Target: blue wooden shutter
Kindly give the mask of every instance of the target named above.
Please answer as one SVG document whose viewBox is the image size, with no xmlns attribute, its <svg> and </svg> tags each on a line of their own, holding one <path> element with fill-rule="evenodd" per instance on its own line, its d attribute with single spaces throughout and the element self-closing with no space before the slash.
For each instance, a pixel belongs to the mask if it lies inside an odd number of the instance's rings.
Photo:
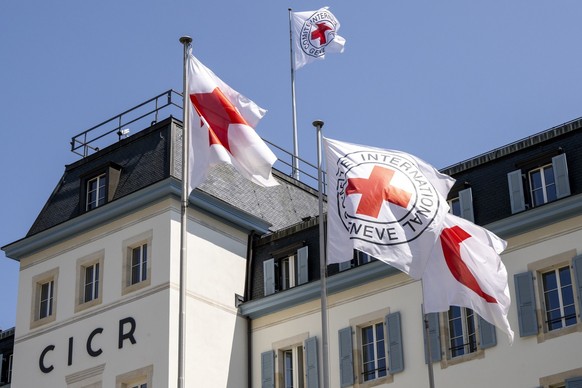
<svg viewBox="0 0 582 388">
<path fill-rule="evenodd" d="M 341 329 L 338 334 L 339 338 L 339 352 L 340 374 L 340 384 L 341 388 L 353 385 L 354 381 L 353 362 L 352 328 L 348 326 L 347 328 Z"/>
<path fill-rule="evenodd" d="M 566 158 L 566 154 L 561 154 L 552 158 L 552 166 L 554 174 L 556 190 L 556 194 L 558 199 L 571 195 L 569 180 L 567 164 Z"/>
<path fill-rule="evenodd" d="M 386 322 L 388 337 L 388 366 L 390 374 L 401 372 L 404 370 L 404 366 L 403 347 L 401 331 L 401 322 L 400 311 L 386 315 Z"/>
<path fill-rule="evenodd" d="M 441 360 L 441 347 L 440 334 L 439 313 L 427 313 L 426 317 L 428 321 L 428 326 L 429 336 L 428 341 L 430 341 L 431 355 L 431 361 L 433 362 Z M 425 347 L 425 363 L 428 363 L 427 340 L 426 336 L 425 323 L 423 319 L 423 332 Z"/>
<path fill-rule="evenodd" d="M 512 213 L 520 212 L 525 210 L 525 201 L 523 183 L 521 170 L 517 170 L 507 174 L 509 189 L 511 208 Z"/>
<path fill-rule="evenodd" d="M 275 377 L 274 379 L 275 371 L 275 354 L 273 350 L 272 350 L 261 353 L 261 388 L 275 388 Z"/>
<path fill-rule="evenodd" d="M 275 291 L 275 276 L 274 263 L 274 259 L 270 259 L 263 262 L 264 289 L 264 294 L 265 296 L 273 294 Z"/>
<path fill-rule="evenodd" d="M 461 217 L 472 222 L 474 222 L 473 200 L 472 195 L 472 188 L 467 188 L 467 189 L 459 191 L 458 195 L 459 199 L 459 202 L 461 210 Z"/>
<path fill-rule="evenodd" d="M 480 339 L 480 348 L 483 349 L 492 348 L 490 347 L 496 346 L 497 342 L 496 337 L 496 329 L 494 325 L 488 322 L 480 316 L 478 316 L 478 327 Z"/>
<path fill-rule="evenodd" d="M 318 388 L 319 384 L 318 359 L 318 352 L 317 337 L 311 337 L 306 340 L 304 344 L 305 348 L 305 356 L 306 374 L 307 388 Z"/>
<path fill-rule="evenodd" d="M 574 277 L 576 284 L 576 288 L 578 296 L 579 306 L 579 311 L 582 315 L 582 254 L 573 258 L 573 265 Z"/>
<path fill-rule="evenodd" d="M 309 247 L 305 246 L 297 250 L 297 262 L 298 274 L 297 279 L 298 281 L 297 286 L 308 282 L 308 248 Z"/>
<path fill-rule="evenodd" d="M 515 274 L 514 279 L 516 291 L 516 302 L 517 306 L 520 337 L 524 337 L 538 334 L 538 325 L 536 312 L 535 293 L 533 283 L 533 276 L 531 272 L 524 272 L 526 273 Z"/>
<path fill-rule="evenodd" d="M 565 387 L 568 388 L 582 388 L 582 377 L 573 377 L 575 378 L 570 378 L 565 380 Z"/>
</svg>

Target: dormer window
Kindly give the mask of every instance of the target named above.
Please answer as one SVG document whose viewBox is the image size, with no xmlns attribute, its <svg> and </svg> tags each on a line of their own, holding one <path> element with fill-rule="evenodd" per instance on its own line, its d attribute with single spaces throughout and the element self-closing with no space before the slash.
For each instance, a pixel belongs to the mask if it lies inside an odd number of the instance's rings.
<svg viewBox="0 0 582 388">
<path fill-rule="evenodd" d="M 107 165 L 93 170 L 81 177 L 80 208 L 80 212 L 86 212 L 100 207 L 113 200 L 119 182 L 121 171 L 121 167 L 113 163 Z"/>
<path fill-rule="evenodd" d="M 107 196 L 106 197 L 107 186 L 106 181 L 107 181 L 105 172 L 95 177 L 88 180 L 86 187 L 86 205 L 85 209 L 88 211 L 105 204 Z"/>
</svg>

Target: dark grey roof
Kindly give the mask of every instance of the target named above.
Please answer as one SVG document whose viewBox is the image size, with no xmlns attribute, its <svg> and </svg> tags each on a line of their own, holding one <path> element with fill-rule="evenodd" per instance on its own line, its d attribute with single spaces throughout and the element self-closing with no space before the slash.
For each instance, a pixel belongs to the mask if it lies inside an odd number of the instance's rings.
<svg viewBox="0 0 582 388">
<path fill-rule="evenodd" d="M 27 238 L 83 214 L 80 204 L 83 177 L 109 165 L 114 165 L 120 168 L 119 182 L 111 199 L 113 201 L 165 179 L 181 179 L 181 141 L 182 123 L 171 117 L 76 162 L 66 167 L 64 174 L 27 234 Z M 269 188 L 260 187 L 245 179 L 229 165 L 223 164 L 210 169 L 207 181 L 200 186 L 200 190 L 245 212 L 269 222 L 273 231 L 298 223 L 304 218 L 317 215 L 318 211 L 317 191 L 279 172 L 273 171 L 281 186 Z"/>
</svg>

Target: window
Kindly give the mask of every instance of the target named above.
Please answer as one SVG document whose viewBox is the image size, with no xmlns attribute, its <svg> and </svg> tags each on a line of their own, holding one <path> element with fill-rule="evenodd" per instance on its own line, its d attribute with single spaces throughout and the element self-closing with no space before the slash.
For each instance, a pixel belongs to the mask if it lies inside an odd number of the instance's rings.
<svg viewBox="0 0 582 388">
<path fill-rule="evenodd" d="M 50 280 L 43 283 L 39 283 L 38 288 L 40 294 L 39 297 L 40 304 L 39 311 L 39 320 L 51 316 L 53 313 L 53 308 L 54 286 L 54 280 Z"/>
<path fill-rule="evenodd" d="M 7 378 L 6 382 L 9 383 L 12 381 L 11 376 L 12 378 L 13 362 L 13 354 L 10 354 L 8 360 L 8 367 Z"/>
<path fill-rule="evenodd" d="M 106 200 L 106 195 L 107 183 L 106 174 L 104 173 L 88 180 L 87 179 L 86 190 L 86 211 L 91 210 L 104 204 Z"/>
<path fill-rule="evenodd" d="M 100 251 L 77 260 L 77 280 L 76 284 L 77 294 L 77 302 L 75 306 L 75 313 L 101 303 L 102 299 L 102 294 L 104 255 L 104 250 Z"/>
<path fill-rule="evenodd" d="M 339 270 L 340 272 L 345 270 L 363 265 L 371 262 L 375 260 L 375 258 L 361 251 L 354 249 L 354 253 L 352 261 L 347 261 L 339 263 Z"/>
<path fill-rule="evenodd" d="M 265 296 L 278 292 L 283 291 L 308 282 L 308 246 L 300 247 L 296 252 L 289 254 L 285 254 L 277 258 L 268 259 L 263 262 L 264 290 Z"/>
<path fill-rule="evenodd" d="M 524 168 L 513 171 L 507 174 L 511 209 L 512 213 L 516 213 L 560 199 L 570 195 L 570 188 L 566 154 L 560 154 L 553 157 L 548 156 L 541 158 L 546 160 L 542 163 L 535 161 L 524 165 Z"/>
<path fill-rule="evenodd" d="M 384 326 L 383 321 L 372 325 L 361 328 L 362 373 L 364 381 L 374 380 L 387 375 L 386 355 L 384 333 Z"/>
<path fill-rule="evenodd" d="M 447 314 L 449 337 L 449 352 L 450 358 L 456 357 L 475 352 L 477 351 L 477 341 L 476 332 L 475 315 L 471 309 L 454 306 L 451 306 Z"/>
<path fill-rule="evenodd" d="M 461 207 L 459 198 L 457 197 L 458 198 L 454 198 L 448 201 L 450 209 L 450 213 L 457 216 L 461 216 Z"/>
<path fill-rule="evenodd" d="M 304 388 L 303 374 L 303 349 L 301 345 L 281 351 L 279 354 L 282 360 L 282 380 L 283 382 L 281 386 L 285 388 Z"/>
<path fill-rule="evenodd" d="M 553 169 L 551 163 L 542 167 L 529 171 L 529 183 L 532 202 L 532 206 L 538 206 L 557 199 L 556 188 Z"/>
<path fill-rule="evenodd" d="M 151 365 L 146 367 L 135 370 L 116 377 L 116 388 L 147 388 L 152 386 L 153 365 Z"/>
<path fill-rule="evenodd" d="M 497 345 L 495 325 L 489 323 L 470 309 L 451 306 L 448 312 L 442 313 L 430 313 L 425 315 L 428 323 L 428 334 L 423 330 L 425 349 L 425 362 L 428 362 L 427 343 L 430 343 L 430 358 L 432 362 L 440 361 L 444 367 L 486 356 L 484 350 Z M 440 327 L 444 327 L 443 335 L 442 339 Z"/>
<path fill-rule="evenodd" d="M 520 336 L 524 337 L 534 335 L 538 335 L 538 342 L 542 342 L 548 339 L 582 330 L 582 321 L 578 318 L 582 309 L 582 255 L 576 256 L 576 251 L 572 250 L 528 264 L 528 271 L 514 275 L 514 281 L 516 289 L 516 301 Z"/>
<path fill-rule="evenodd" d="M 123 278 L 123 294 L 148 286 L 151 282 L 152 252 L 152 232 L 150 231 L 123 242 L 124 257 Z"/>
<path fill-rule="evenodd" d="M 543 290 L 546 324 L 549 331 L 560 329 L 564 327 L 576 324 L 576 312 L 570 267 L 568 265 L 543 273 L 542 274 L 542 286 Z"/>
<path fill-rule="evenodd" d="M 539 388 L 578 388 L 582 386 L 582 368 L 577 368 L 571 370 L 563 371 L 556 374 L 542 377 L 539 380 Z"/>
<path fill-rule="evenodd" d="M 91 171 L 85 175 L 81 177 L 80 208 L 80 212 L 86 212 L 104 205 L 113 199 L 121 174 L 121 167 L 111 162 L 110 164 Z"/>
<path fill-rule="evenodd" d="M 266 351 L 261 354 L 261 386 L 266 387 L 293 388 L 305 388 L 317 386 L 318 382 L 318 362 L 317 337 L 309 337 L 309 333 L 303 333 L 272 344 L 273 350 Z"/>
<path fill-rule="evenodd" d="M 148 251 L 148 247 L 147 243 L 131 249 L 131 272 L 130 283 L 131 285 L 147 280 L 147 273 Z"/>
<path fill-rule="evenodd" d="M 457 192 L 457 197 L 447 200 L 450 208 L 449 212 L 454 215 L 468 220 L 474 223 L 474 215 L 473 204 L 472 189 L 473 188 L 469 187 L 464 189 Z M 463 184 L 467 186 L 467 183 Z"/>
<path fill-rule="evenodd" d="M 404 360 L 400 316 L 399 312 L 389 313 L 389 309 L 383 309 L 350 320 L 350 326 L 338 331 L 340 378 L 340 387 L 347 387 L 356 384 L 367 387 L 388 383 L 393 381 L 392 375 L 404 371 Z"/>
<path fill-rule="evenodd" d="M 33 277 L 32 282 L 33 292 L 31 322 L 31 328 L 33 328 L 55 320 L 57 305 L 56 307 L 57 287 L 58 269 L 55 269 Z"/>
</svg>

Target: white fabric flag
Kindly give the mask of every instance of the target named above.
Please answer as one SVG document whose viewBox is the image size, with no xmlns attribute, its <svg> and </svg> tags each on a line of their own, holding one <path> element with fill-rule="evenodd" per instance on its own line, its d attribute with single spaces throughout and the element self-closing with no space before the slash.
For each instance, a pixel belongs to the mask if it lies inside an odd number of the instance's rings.
<svg viewBox="0 0 582 388">
<path fill-rule="evenodd" d="M 342 142 L 324 137 L 327 171 L 328 216 L 327 251 L 328 264 L 352 260 L 353 248 L 362 251 L 399 269 L 416 279 L 420 279 L 429 256 L 442 228 L 442 224 L 449 208 L 445 198 L 454 182 L 452 178 L 439 172 L 429 164 L 407 153 Z"/>
<path fill-rule="evenodd" d="M 464 219 L 448 214 L 445 220 L 445 226 L 422 276 L 425 312 L 441 312 L 448 311 L 450 306 L 457 306 L 470 308 L 490 323 L 498 327 L 506 333 L 512 343 L 514 334 L 510 327 L 507 316 L 510 305 L 510 296 L 506 269 L 499 255 L 506 248 L 506 242 L 491 232 Z"/>
<path fill-rule="evenodd" d="M 261 186 L 274 186 L 279 184 L 272 176 L 272 166 L 277 158 L 253 129 L 264 115 L 266 111 L 250 100 L 231 88 L 190 53 L 187 74 L 188 80 L 189 96 L 187 105 L 190 110 L 190 134 L 189 167 L 190 171 L 189 184 L 189 193 L 205 180 L 209 166 L 222 162 L 231 164 L 246 178 Z"/>
<path fill-rule="evenodd" d="M 320 59 L 324 59 L 326 53 L 342 53 L 344 49 L 345 39 L 336 34 L 340 27 L 340 23 L 328 9 L 328 7 L 324 7 L 316 11 L 292 12 L 292 16 L 291 20 L 292 28 L 294 59 L 294 67 L 296 70 L 311 62 Z"/>
</svg>

